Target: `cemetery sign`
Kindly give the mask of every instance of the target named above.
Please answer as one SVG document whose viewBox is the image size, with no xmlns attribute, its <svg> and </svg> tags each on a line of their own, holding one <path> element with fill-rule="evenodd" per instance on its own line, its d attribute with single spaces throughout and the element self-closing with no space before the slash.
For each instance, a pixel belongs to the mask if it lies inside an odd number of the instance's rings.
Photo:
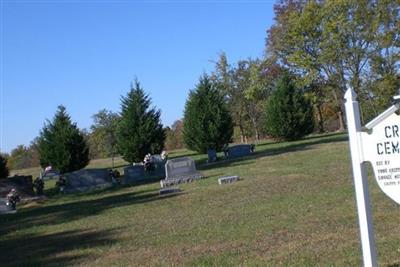
<svg viewBox="0 0 400 267">
<path fill-rule="evenodd" d="M 359 108 L 356 94 L 352 89 L 348 89 L 345 94 L 346 104 L 346 112 L 348 127 L 353 173 L 358 215 L 364 264 L 366 266 L 377 266 L 376 251 L 373 229 L 367 179 L 367 173 L 365 167 L 365 162 L 369 161 L 373 167 L 376 180 L 378 184 L 384 193 L 396 202 L 400 204 L 400 116 L 395 113 L 400 107 L 399 95 L 394 98 L 396 103 L 365 126 L 370 132 L 363 132 L 361 128 Z"/>
</svg>

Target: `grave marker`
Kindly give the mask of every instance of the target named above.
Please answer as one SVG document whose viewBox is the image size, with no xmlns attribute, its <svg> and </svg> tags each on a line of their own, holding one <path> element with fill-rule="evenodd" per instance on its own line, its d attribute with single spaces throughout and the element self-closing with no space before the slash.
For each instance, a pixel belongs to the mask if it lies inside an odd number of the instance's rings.
<svg viewBox="0 0 400 267">
<path fill-rule="evenodd" d="M 138 182 L 143 181 L 145 176 L 144 170 L 144 166 L 141 164 L 137 164 L 135 165 L 129 166 L 125 168 L 124 169 L 124 175 L 122 181 L 121 180 L 122 185 L 126 185 Z"/>
<path fill-rule="evenodd" d="M 231 158 L 235 158 L 250 155 L 253 151 L 253 145 L 247 144 L 238 144 L 240 145 L 236 145 L 226 148 L 225 153 L 229 159 Z"/>
<path fill-rule="evenodd" d="M 194 161 L 188 157 L 179 158 L 168 160 L 165 166 L 166 178 L 160 181 L 161 188 L 168 186 L 175 185 L 181 183 L 190 182 L 197 179 L 201 179 L 202 176 L 196 169 Z"/>
<path fill-rule="evenodd" d="M 76 192 L 80 192 L 95 189 L 108 187 L 112 186 L 112 180 L 109 173 L 108 169 L 84 169 L 76 171 L 64 175 L 66 181 L 65 192 L 67 193 Z"/>
<path fill-rule="evenodd" d="M 219 185 L 229 183 L 235 182 L 239 180 L 239 176 L 228 176 L 224 177 L 220 177 L 218 180 Z"/>
<path fill-rule="evenodd" d="M 215 149 L 208 149 L 207 153 L 208 157 L 208 163 L 214 162 L 217 161 L 217 153 Z"/>
</svg>

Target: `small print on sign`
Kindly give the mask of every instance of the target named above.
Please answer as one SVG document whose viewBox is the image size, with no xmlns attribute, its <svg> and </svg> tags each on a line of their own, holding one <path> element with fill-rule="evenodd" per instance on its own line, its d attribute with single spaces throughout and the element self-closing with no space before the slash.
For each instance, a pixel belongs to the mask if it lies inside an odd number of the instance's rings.
<svg viewBox="0 0 400 267">
<path fill-rule="evenodd" d="M 362 137 L 364 160 L 370 161 L 373 167 L 377 182 L 384 193 L 386 194 L 396 202 L 400 204 L 400 116 L 394 113 L 372 128 L 372 134 L 362 133 Z"/>
</svg>

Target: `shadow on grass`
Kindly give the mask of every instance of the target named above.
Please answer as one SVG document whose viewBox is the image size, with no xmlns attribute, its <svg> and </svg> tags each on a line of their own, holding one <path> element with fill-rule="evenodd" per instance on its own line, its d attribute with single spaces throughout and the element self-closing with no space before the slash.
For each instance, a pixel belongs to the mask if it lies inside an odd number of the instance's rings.
<svg viewBox="0 0 400 267">
<path fill-rule="evenodd" d="M 281 142 L 269 143 L 261 145 L 257 147 L 255 152 L 248 156 L 224 160 L 213 163 L 208 164 L 207 159 L 203 159 L 196 161 L 197 167 L 200 170 L 208 170 L 208 169 L 225 167 L 233 165 L 237 166 L 240 165 L 246 165 L 250 163 L 249 161 L 262 157 L 279 155 L 280 154 L 297 151 L 310 149 L 310 147 L 314 145 L 323 144 L 348 140 L 348 137 L 342 133 L 336 133 L 320 136 L 312 136 L 302 140 L 290 142 Z M 281 143 L 286 143 L 283 145 L 279 145 Z M 275 147 L 277 145 L 279 146 Z"/>
<path fill-rule="evenodd" d="M 52 225 L 66 223 L 86 217 L 96 215 L 108 209 L 115 208 L 160 200 L 158 190 L 145 190 L 137 192 L 122 193 L 122 194 L 107 196 L 89 200 L 83 200 L 40 207 L 23 209 L 16 214 L 2 215 L 0 222 L 0 236 L 20 229 L 24 229 L 38 225 Z M 163 196 L 162 199 L 175 197 L 179 195 L 169 195 L 167 196 Z M 95 191 L 88 194 L 101 194 L 101 192 Z"/>
<path fill-rule="evenodd" d="M 400 262 L 398 263 L 387 265 L 387 267 L 400 267 Z"/>
<path fill-rule="evenodd" d="M 102 231 L 84 230 L 86 231 L 66 231 L 48 234 L 32 234 L 20 236 L 0 241 L 0 258 L 1 266 L 17 267 L 20 266 L 67 266 L 73 263 L 79 263 L 81 258 L 85 257 L 85 262 L 91 255 L 86 252 L 84 256 L 80 250 L 87 248 L 94 248 L 104 246 L 108 246 L 114 242 L 112 230 Z M 96 259 L 93 254 L 93 259 Z"/>
</svg>

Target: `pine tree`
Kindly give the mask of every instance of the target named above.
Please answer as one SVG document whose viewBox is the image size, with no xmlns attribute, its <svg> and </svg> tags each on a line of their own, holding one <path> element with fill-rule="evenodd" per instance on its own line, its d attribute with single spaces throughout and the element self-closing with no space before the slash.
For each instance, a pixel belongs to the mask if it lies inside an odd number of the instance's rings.
<svg viewBox="0 0 400 267">
<path fill-rule="evenodd" d="M 52 122 L 48 121 L 41 132 L 38 141 L 38 148 L 40 156 L 40 163 L 42 167 L 50 166 L 62 173 L 78 170 L 86 166 L 89 162 L 89 150 L 85 140 L 84 136 L 75 123 L 72 123 L 69 115 L 68 115 L 64 106 L 59 106 L 54 118 Z"/>
<path fill-rule="evenodd" d="M 292 81 L 289 74 L 284 74 L 277 83 L 276 89 L 268 101 L 266 107 L 266 130 L 268 134 L 278 139 L 291 140 L 299 139 L 312 132 L 314 128 L 313 113 L 312 105 L 303 95 L 302 91 L 297 88 Z"/>
<path fill-rule="evenodd" d="M 0 179 L 5 178 L 7 178 L 9 174 L 9 171 L 7 165 L 7 158 L 0 154 Z"/>
<path fill-rule="evenodd" d="M 149 153 L 154 154 L 160 153 L 163 150 L 165 138 L 165 133 L 160 120 L 161 111 L 154 108 L 150 108 L 151 100 L 141 87 L 139 82 L 135 79 L 135 85 L 131 87 L 131 89 L 126 97 L 122 97 L 121 104 L 121 117 L 118 126 L 116 135 L 117 137 L 117 148 L 119 152 L 125 160 L 131 163 L 143 161 L 145 155 Z"/>
<path fill-rule="evenodd" d="M 221 151 L 222 147 L 230 142 L 233 134 L 233 126 L 232 119 L 229 112 L 223 97 L 218 89 L 218 83 L 212 83 L 206 74 L 200 78 L 195 90 L 190 91 L 188 99 L 185 106 L 184 117 L 184 128 L 183 132 L 184 136 L 184 142 L 189 149 L 202 153 L 206 153 L 208 149 L 216 149 L 217 151 Z"/>
</svg>

